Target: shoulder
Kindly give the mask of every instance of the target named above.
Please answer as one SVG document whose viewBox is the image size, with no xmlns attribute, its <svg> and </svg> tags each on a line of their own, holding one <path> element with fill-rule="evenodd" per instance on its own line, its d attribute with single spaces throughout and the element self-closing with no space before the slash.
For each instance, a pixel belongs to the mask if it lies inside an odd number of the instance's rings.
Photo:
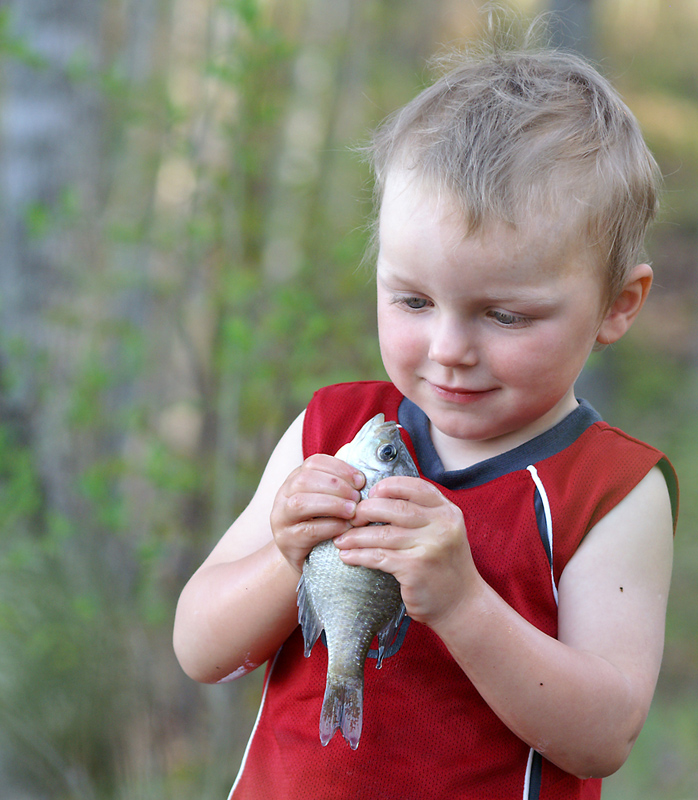
<svg viewBox="0 0 698 800">
<path fill-rule="evenodd" d="M 391 383 L 383 381 L 361 381 L 329 385 L 315 392 L 306 410 L 303 434 L 303 452 L 306 457 L 317 452 L 334 453 L 344 444 L 352 439 L 366 420 L 379 413 L 384 413 L 387 419 L 397 420 L 398 409 L 403 396 Z"/>
<path fill-rule="evenodd" d="M 665 454 L 658 449 L 600 420 L 591 425 L 569 446 L 537 465 L 553 500 L 570 513 L 579 517 L 583 511 L 587 531 L 620 502 L 656 467 L 663 477 L 669 495 L 675 522 L 678 511 L 678 480 L 673 467 Z"/>
<path fill-rule="evenodd" d="M 674 526 L 675 527 L 678 514 L 679 487 L 677 474 L 670 460 L 661 450 L 606 423 L 599 423 L 597 427 L 597 441 L 596 448 L 602 458 L 608 454 L 613 454 L 615 470 L 624 478 L 629 475 L 632 482 L 635 473 L 639 473 L 641 478 L 645 477 L 653 467 L 657 468 L 654 480 L 661 482 L 661 476 L 669 494 Z"/>
<path fill-rule="evenodd" d="M 637 497 L 646 494 L 646 487 L 660 483 L 664 496 L 669 498 L 670 520 L 675 524 L 678 511 L 678 484 L 674 470 L 667 458 L 660 450 L 602 421 L 597 421 L 590 425 L 567 446 L 550 456 L 542 459 L 535 464 L 540 481 L 539 489 L 550 509 L 555 544 L 554 551 L 554 574 L 556 582 L 586 536 L 633 493 L 629 505 L 634 505 Z M 645 481 L 652 472 L 652 477 Z"/>
<path fill-rule="evenodd" d="M 613 459 L 627 462 L 629 466 L 638 463 L 657 463 L 660 459 L 665 457 L 661 451 L 647 443 L 602 420 L 597 420 L 587 426 L 571 444 L 566 453 L 567 458 L 579 459 L 583 458 L 588 461 L 597 460 L 605 456 Z"/>
</svg>

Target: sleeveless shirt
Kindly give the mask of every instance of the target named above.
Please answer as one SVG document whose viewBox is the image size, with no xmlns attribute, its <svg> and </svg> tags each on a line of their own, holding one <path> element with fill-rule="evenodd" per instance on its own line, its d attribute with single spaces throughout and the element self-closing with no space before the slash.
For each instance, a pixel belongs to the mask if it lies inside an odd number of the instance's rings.
<svg viewBox="0 0 698 800">
<path fill-rule="evenodd" d="M 465 800 L 590 800 L 600 798 L 601 780 L 580 780 L 547 761 L 512 733 L 489 708 L 439 639 L 428 627 L 406 618 L 379 671 L 370 657 L 366 663 L 362 736 L 357 751 L 351 750 L 338 732 L 325 748 L 319 743 L 318 726 L 326 678 L 327 650 L 320 639 L 305 660 L 301 630 L 297 627 L 267 669 L 260 712 L 229 800 Z M 361 382 L 327 387 L 316 393 L 307 409 L 303 436 L 304 458 L 316 452 L 333 453 L 355 436 L 362 424 L 379 412 L 403 425 L 405 440 L 424 478 L 433 483 L 462 510 L 474 562 L 488 584 L 523 617 L 550 636 L 557 636 L 557 582 L 585 534 L 632 490 L 654 465 L 663 469 L 675 507 L 678 489 L 673 469 L 661 452 L 608 425 L 585 402 L 553 428 L 515 449 L 462 471 L 445 472 L 431 442 L 428 418 L 388 382 Z"/>
</svg>

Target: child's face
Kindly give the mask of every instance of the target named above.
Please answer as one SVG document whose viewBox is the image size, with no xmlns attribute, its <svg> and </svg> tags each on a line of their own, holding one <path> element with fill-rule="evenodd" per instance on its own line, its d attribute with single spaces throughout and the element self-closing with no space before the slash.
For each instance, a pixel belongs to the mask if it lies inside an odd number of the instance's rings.
<svg viewBox="0 0 698 800">
<path fill-rule="evenodd" d="M 603 317 L 604 285 L 590 253 L 560 225 L 535 221 L 517 231 L 502 223 L 490 225 L 481 236 L 465 236 L 462 217 L 444 197 L 441 202 L 423 184 L 400 171 L 389 174 L 380 215 L 380 246 L 377 268 L 379 338 L 384 365 L 393 383 L 426 413 L 432 424 L 435 442 L 456 444 L 455 440 L 489 443 L 500 452 L 527 440 L 555 424 L 577 406 L 572 387 L 595 342 Z"/>
</svg>

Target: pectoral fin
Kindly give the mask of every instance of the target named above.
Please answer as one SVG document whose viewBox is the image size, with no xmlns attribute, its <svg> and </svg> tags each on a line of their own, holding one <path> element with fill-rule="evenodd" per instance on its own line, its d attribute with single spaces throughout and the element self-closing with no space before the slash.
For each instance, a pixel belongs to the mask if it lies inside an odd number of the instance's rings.
<svg viewBox="0 0 698 800">
<path fill-rule="evenodd" d="M 309 656 L 313 646 L 319 637 L 323 629 L 323 625 L 316 614 L 305 585 L 305 577 L 301 576 L 297 589 L 298 620 L 301 626 L 304 640 L 304 653 L 305 657 Z"/>
</svg>

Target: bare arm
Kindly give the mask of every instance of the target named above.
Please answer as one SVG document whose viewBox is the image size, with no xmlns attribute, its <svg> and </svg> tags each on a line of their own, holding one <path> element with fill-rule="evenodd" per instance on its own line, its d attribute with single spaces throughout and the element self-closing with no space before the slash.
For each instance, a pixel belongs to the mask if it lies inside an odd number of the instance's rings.
<svg viewBox="0 0 698 800">
<path fill-rule="evenodd" d="M 346 562 L 384 568 L 400 580 L 409 614 L 432 627 L 490 706 L 512 731 L 562 769 L 581 777 L 605 776 L 619 768 L 626 759 L 647 715 L 659 670 L 663 646 L 665 613 L 672 561 L 672 528 L 668 493 L 662 475 L 656 468 L 589 533 L 563 573 L 559 588 L 559 639 L 551 638 L 527 622 L 484 582 L 474 567 L 456 509 L 429 486 L 411 479 L 392 479 L 379 484 L 375 496 L 360 505 L 354 522 L 381 521 L 392 523 L 381 528 L 357 528 L 337 541 Z M 425 524 L 419 535 L 413 526 L 421 524 Z"/>
<path fill-rule="evenodd" d="M 333 537 L 346 530 L 360 496 L 354 485 L 363 483 L 363 476 L 339 460 L 321 454 L 303 462 L 302 443 L 303 413 L 290 427 L 272 454 L 252 501 L 225 534 L 182 591 L 177 608 L 174 630 L 174 647 L 182 668 L 194 679 L 203 682 L 216 682 L 241 675 L 261 665 L 275 653 L 297 624 L 296 589 L 305 555 L 320 540 Z"/>
</svg>

